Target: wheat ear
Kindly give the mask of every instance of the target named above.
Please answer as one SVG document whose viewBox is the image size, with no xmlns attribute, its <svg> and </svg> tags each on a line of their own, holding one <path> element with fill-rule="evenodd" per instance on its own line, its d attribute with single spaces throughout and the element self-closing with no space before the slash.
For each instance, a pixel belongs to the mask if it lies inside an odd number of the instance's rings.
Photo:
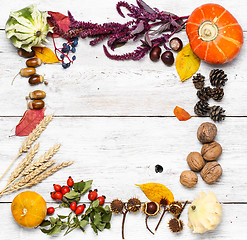
<svg viewBox="0 0 247 240">
<path fill-rule="evenodd" d="M 10 193 L 14 191 L 16 191 L 26 187 L 31 187 L 37 184 L 42 181 L 48 177 L 52 175 L 59 170 L 63 168 L 71 165 L 72 163 L 73 165 L 73 161 L 68 161 L 70 162 L 63 162 L 60 164 L 58 164 L 45 171 L 37 176 L 26 184 L 25 185 L 16 187 L 14 190 L 2 192 L 0 193 L 0 197 L 5 194 Z"/>
<path fill-rule="evenodd" d="M 6 170 L 2 175 L 0 178 L 0 180 L 2 179 L 11 167 L 16 160 L 21 156 L 23 152 L 27 152 L 30 148 L 33 143 L 40 135 L 45 129 L 51 120 L 52 120 L 53 116 L 54 115 L 47 115 L 49 116 L 45 116 L 44 118 L 28 136 L 24 141 L 22 145 L 19 149 L 18 155 L 15 157 L 9 166 Z"/>
<path fill-rule="evenodd" d="M 25 168 L 22 174 L 23 175 L 27 175 L 31 173 L 36 169 L 42 165 L 43 164 L 47 162 L 53 157 L 55 153 L 57 153 L 61 145 L 62 144 L 55 144 L 53 147 L 48 150 L 48 152 L 47 152 L 38 158 L 33 161 L 30 165 Z"/>
<path fill-rule="evenodd" d="M 39 147 L 39 143 L 37 144 L 35 144 L 33 148 L 29 151 L 24 159 L 18 164 L 16 168 L 11 174 L 8 180 L 7 185 L 11 184 L 22 172 L 31 162 L 33 160 L 34 156 L 38 151 Z"/>
</svg>

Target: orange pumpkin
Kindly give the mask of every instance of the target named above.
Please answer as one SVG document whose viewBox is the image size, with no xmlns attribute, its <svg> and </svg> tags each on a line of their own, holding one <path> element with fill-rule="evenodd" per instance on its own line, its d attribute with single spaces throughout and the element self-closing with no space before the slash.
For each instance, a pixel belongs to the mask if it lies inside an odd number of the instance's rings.
<svg viewBox="0 0 247 240">
<path fill-rule="evenodd" d="M 42 196 L 35 192 L 31 191 L 26 191 L 17 195 L 14 199 L 11 206 L 11 210 L 14 218 L 18 224 L 24 227 L 31 228 L 35 227 L 41 224 L 41 223 L 44 219 L 46 216 L 47 210 L 46 203 Z"/>
<path fill-rule="evenodd" d="M 209 63 L 218 64 L 226 63 L 236 57 L 239 52 L 241 47 L 243 43 L 243 32 L 241 27 L 238 23 L 236 19 L 226 9 L 219 5 L 210 3 L 201 6 L 195 9 L 192 13 L 189 18 L 186 26 L 186 30 L 189 40 L 192 49 L 197 56 L 201 59 Z"/>
</svg>

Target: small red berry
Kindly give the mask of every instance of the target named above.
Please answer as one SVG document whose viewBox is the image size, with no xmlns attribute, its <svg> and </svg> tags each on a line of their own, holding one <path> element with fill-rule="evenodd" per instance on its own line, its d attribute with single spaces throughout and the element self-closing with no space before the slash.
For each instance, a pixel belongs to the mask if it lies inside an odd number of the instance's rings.
<svg viewBox="0 0 247 240">
<path fill-rule="evenodd" d="M 56 200 L 55 195 L 56 192 L 55 191 L 50 193 L 52 199 Z"/>
<path fill-rule="evenodd" d="M 54 186 L 54 190 L 57 192 L 60 192 L 61 190 L 61 186 L 57 184 L 52 185 Z"/>
<path fill-rule="evenodd" d="M 56 200 L 61 200 L 63 198 L 63 194 L 60 192 L 55 192 L 54 196 Z"/>
<path fill-rule="evenodd" d="M 88 199 L 91 201 L 92 201 L 96 200 L 98 196 L 97 191 L 97 189 L 93 190 L 95 191 L 90 191 L 88 195 Z"/>
<path fill-rule="evenodd" d="M 72 202 L 70 205 L 70 209 L 73 211 L 75 211 L 77 207 L 77 203 L 76 202 Z"/>
<path fill-rule="evenodd" d="M 48 215 L 52 215 L 55 211 L 55 208 L 54 207 L 51 207 L 47 208 L 47 213 Z"/>
<path fill-rule="evenodd" d="M 70 175 L 67 181 L 67 185 L 70 187 L 72 187 L 74 183 L 74 181 Z"/>
<path fill-rule="evenodd" d="M 64 195 L 69 192 L 70 192 L 70 188 L 67 186 L 63 186 L 61 191 L 63 195 Z"/>
<path fill-rule="evenodd" d="M 75 214 L 78 215 L 79 215 L 83 212 L 85 208 L 85 204 L 77 206 L 76 211 L 75 209 Z"/>
<path fill-rule="evenodd" d="M 98 196 L 99 204 L 100 206 L 104 205 L 105 201 L 106 196 L 105 198 L 105 196 L 100 196 L 99 198 Z"/>
</svg>

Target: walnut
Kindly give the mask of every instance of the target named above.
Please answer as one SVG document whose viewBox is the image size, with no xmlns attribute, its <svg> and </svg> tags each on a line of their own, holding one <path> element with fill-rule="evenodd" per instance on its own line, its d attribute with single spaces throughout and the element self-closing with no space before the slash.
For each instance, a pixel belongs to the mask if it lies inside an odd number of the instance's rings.
<svg viewBox="0 0 247 240">
<path fill-rule="evenodd" d="M 191 152 L 187 157 L 187 162 L 191 170 L 196 171 L 200 171 L 205 165 L 205 161 L 200 153 L 196 152 Z"/>
<path fill-rule="evenodd" d="M 222 174 L 222 168 L 220 164 L 218 162 L 214 161 L 213 162 L 209 162 L 205 165 L 200 174 L 203 180 L 208 183 L 210 184 L 216 182 L 218 179 Z"/>
<path fill-rule="evenodd" d="M 215 138 L 217 133 L 217 128 L 214 124 L 207 122 L 205 122 L 200 125 L 197 132 L 197 136 L 198 140 L 202 143 L 208 143 L 212 142 Z"/>
<path fill-rule="evenodd" d="M 195 172 L 187 170 L 188 171 L 183 171 L 180 176 L 180 183 L 185 186 L 188 187 L 192 187 L 196 185 L 198 180 L 197 174 Z"/>
<path fill-rule="evenodd" d="M 222 148 L 220 144 L 214 141 L 215 142 L 207 143 L 209 144 L 204 144 L 201 150 L 202 157 L 206 160 L 209 161 L 213 161 L 217 159 L 218 159 L 222 152 Z"/>
</svg>

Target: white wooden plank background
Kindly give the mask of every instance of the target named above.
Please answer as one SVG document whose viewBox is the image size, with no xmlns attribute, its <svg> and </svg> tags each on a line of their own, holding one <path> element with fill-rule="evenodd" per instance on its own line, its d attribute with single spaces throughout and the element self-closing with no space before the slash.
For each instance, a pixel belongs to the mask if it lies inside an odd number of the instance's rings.
<svg viewBox="0 0 247 240">
<path fill-rule="evenodd" d="M 148 182 L 161 182 L 172 190 L 176 199 L 192 201 L 199 191 L 214 191 L 223 205 L 224 214 L 222 223 L 215 231 L 202 235 L 192 234 L 188 227 L 180 234 L 171 234 L 167 228 L 167 222 L 171 216 L 166 217 L 155 236 L 151 236 L 144 226 L 144 217 L 141 213 L 127 216 L 126 231 L 126 239 L 235 239 L 246 239 L 245 227 L 247 223 L 245 215 L 247 208 L 246 172 L 247 168 L 246 157 L 247 126 L 246 63 L 247 48 L 245 43 L 239 56 L 230 63 L 220 67 L 228 74 L 229 80 L 224 88 L 225 96 L 220 105 L 226 110 L 227 118 L 223 123 L 217 124 L 218 130 L 217 141 L 223 146 L 223 153 L 219 161 L 223 168 L 223 175 L 216 184 L 210 185 L 205 184 L 200 177 L 197 186 L 192 189 L 187 189 L 180 185 L 179 178 L 180 172 L 188 168 L 185 158 L 190 151 L 200 151 L 201 146 L 196 137 L 197 127 L 202 123 L 211 119 L 195 117 L 186 122 L 179 122 L 173 115 L 173 110 L 176 105 L 184 108 L 194 116 L 193 107 L 197 100 L 196 94 L 191 79 L 181 84 L 174 66 L 169 68 L 164 66 L 162 62 L 152 63 L 147 56 L 140 61 L 117 62 L 108 59 L 103 55 L 102 45 L 90 47 L 87 40 L 80 40 L 76 53 L 77 59 L 69 69 L 65 70 L 58 64 L 42 65 L 37 71 L 45 76 L 50 85 L 29 86 L 25 78 L 17 77 L 13 86 L 10 85 L 13 77 L 25 64 L 25 60 L 16 55 L 16 50 L 5 37 L 4 26 L 10 11 L 14 11 L 36 2 L 28 0 L 17 1 L 9 0 L 0 6 L 0 65 L 1 69 L 0 108 L 0 159 L 1 165 L 0 174 L 4 171 L 17 152 L 23 138 L 9 136 L 13 134 L 11 130 L 18 122 L 26 109 L 25 96 L 34 89 L 44 89 L 47 94 L 46 102 L 47 114 L 54 113 L 55 118 L 39 139 L 41 146 L 39 155 L 57 142 L 63 144 L 56 157 L 57 161 L 74 160 L 74 165 L 57 173 L 31 189 L 40 193 L 50 205 L 54 205 L 49 196 L 53 183 L 64 183 L 70 174 L 77 180 L 93 179 L 95 188 L 107 197 L 108 202 L 117 197 L 125 201 L 129 198 L 135 196 L 139 197 L 143 202 L 147 200 L 143 193 L 133 184 Z M 118 21 L 125 22 L 117 13 L 114 7 L 117 1 L 109 0 L 74 1 L 70 3 L 56 0 L 52 1 L 37 1 L 41 10 L 59 11 L 65 14 L 69 9 L 77 19 L 95 22 Z M 15 224 L 10 211 L 11 202 L 17 192 L 0 198 L 1 226 L 0 239 L 51 239 L 37 230 L 23 229 Z M 194 8 L 209 1 L 173 0 L 175 1 L 148 0 L 150 6 L 173 12 L 179 15 L 189 15 Z M 219 2 L 236 17 L 243 28 L 245 41 L 247 21 L 246 17 L 247 3 L 243 0 L 236 2 L 228 0 L 223 0 Z M 97 239 L 121 239 L 121 216 L 113 216 L 111 230 L 106 230 L 98 235 Z M 83 234 L 78 230 L 61 239 L 78 238 L 91 239 L 95 236 L 91 229 L 87 227 L 87 233 Z M 211 69 L 217 67 L 202 62 L 199 71 L 207 77 Z M 120 52 L 132 51 L 136 45 L 131 43 L 115 51 Z M 156 164 L 161 164 L 165 170 L 161 173 L 155 173 L 154 168 Z M 178 34 L 186 45 L 188 41 L 185 32 Z M 187 226 L 187 209 L 183 214 L 182 218 Z M 154 226 L 158 219 L 150 219 L 150 225 Z M 6 183 L 7 177 L 0 182 L 0 188 Z M 57 39 L 57 45 L 62 44 L 62 40 Z M 216 104 L 211 100 L 209 104 Z M 52 44 L 47 45 L 52 48 Z"/>
</svg>

